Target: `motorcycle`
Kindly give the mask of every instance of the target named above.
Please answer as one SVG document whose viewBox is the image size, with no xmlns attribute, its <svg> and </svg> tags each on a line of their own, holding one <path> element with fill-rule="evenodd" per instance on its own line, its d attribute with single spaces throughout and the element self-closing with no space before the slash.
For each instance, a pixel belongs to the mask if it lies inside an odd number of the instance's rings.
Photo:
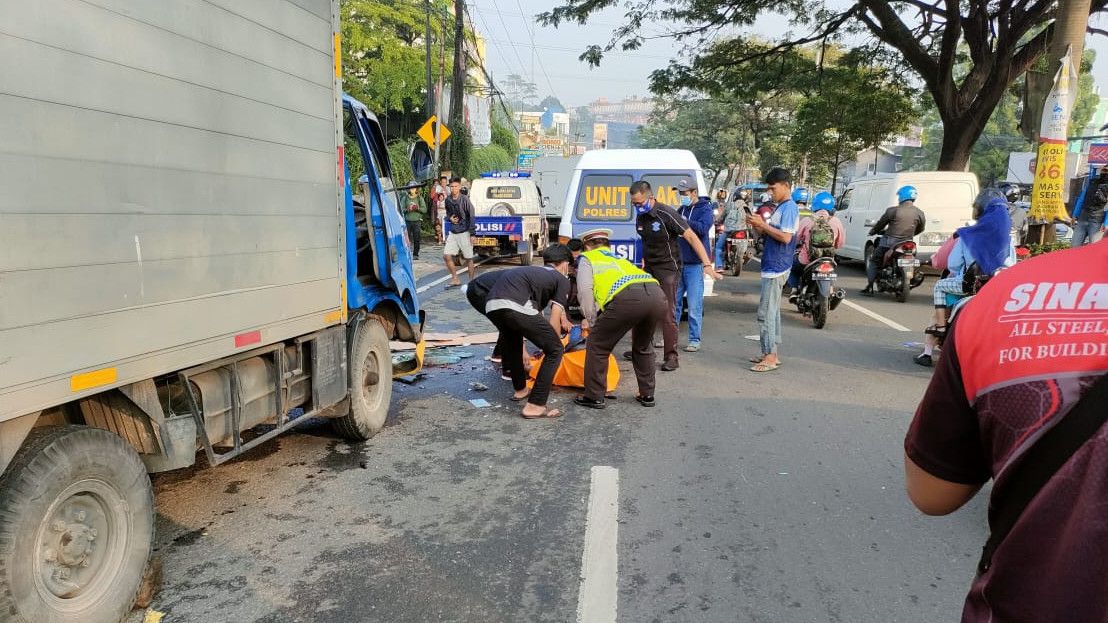
<svg viewBox="0 0 1108 623">
<path fill-rule="evenodd" d="M 829 312 L 835 309 L 845 297 L 845 291 L 834 286 L 837 276 L 835 272 L 836 264 L 832 258 L 824 257 L 811 262 L 804 267 L 797 292 L 790 297 L 790 302 L 796 305 L 799 312 L 805 315 L 810 315 L 815 328 L 821 329 L 825 326 Z"/>
<path fill-rule="evenodd" d="M 754 248 L 751 244 L 751 232 L 744 229 L 730 232 L 724 244 L 724 270 L 737 277 L 741 274 L 743 268 L 753 255 Z"/>
<path fill-rule="evenodd" d="M 878 292 L 893 292 L 898 302 L 906 302 L 910 291 L 923 283 L 924 275 L 919 269 L 921 262 L 916 257 L 917 246 L 915 242 L 909 240 L 895 244 L 880 260 L 874 260 L 872 251 L 866 261 L 881 261 L 875 285 Z"/>
</svg>

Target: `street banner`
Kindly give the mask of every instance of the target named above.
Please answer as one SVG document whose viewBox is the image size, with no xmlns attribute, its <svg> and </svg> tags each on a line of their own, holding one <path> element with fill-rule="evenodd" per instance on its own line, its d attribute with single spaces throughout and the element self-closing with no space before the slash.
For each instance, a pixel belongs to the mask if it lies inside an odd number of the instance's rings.
<svg viewBox="0 0 1108 623">
<path fill-rule="evenodd" d="M 1088 157 L 1088 165 L 1092 167 L 1102 167 L 1108 165 L 1108 143 L 1093 143 L 1089 146 Z"/>
<path fill-rule="evenodd" d="M 1067 220 L 1068 216 L 1063 199 L 1064 194 L 1068 127 L 1073 99 L 1070 92 L 1071 86 L 1076 88 L 1076 76 L 1068 52 L 1060 61 L 1061 65 L 1054 79 L 1053 86 L 1045 102 L 1042 115 L 1030 214 L 1033 221 L 1040 223 L 1048 223 L 1058 219 Z"/>
</svg>

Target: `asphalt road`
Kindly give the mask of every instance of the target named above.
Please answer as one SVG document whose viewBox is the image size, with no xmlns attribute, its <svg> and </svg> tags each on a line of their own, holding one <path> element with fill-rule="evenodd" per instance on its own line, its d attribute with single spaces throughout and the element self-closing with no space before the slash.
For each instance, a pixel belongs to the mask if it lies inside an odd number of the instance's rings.
<svg viewBox="0 0 1108 623">
<path fill-rule="evenodd" d="M 508 399 L 511 389 L 485 360 L 487 346 L 461 349 L 474 355 L 451 367 L 427 368 L 428 377 L 412 386 L 395 383 L 392 424 L 367 444 L 351 445 L 335 437 L 324 423 L 311 423 L 227 465 L 156 476 L 159 556 L 165 561 L 165 583 L 152 607 L 175 622 L 412 621 L 602 621 L 604 611 L 578 607 L 586 532 L 602 565 L 584 572 L 589 595 L 617 596 L 619 622 L 724 621 L 932 622 L 957 620 L 986 528 L 981 497 L 949 518 L 925 518 L 915 511 L 903 494 L 902 438 L 931 373 L 914 365 L 906 342 L 917 342 L 930 313 L 930 280 L 903 305 L 888 297 L 864 299 L 855 294 L 863 283 L 860 267 L 844 266 L 838 271 L 850 301 L 912 331 L 903 332 L 844 304 L 821 331 L 787 308 L 780 370 L 760 375 L 746 370 L 758 344 L 743 337 L 756 334 L 757 275 L 725 279 L 707 301 L 703 351 L 682 355 L 680 371 L 659 374 L 658 408 L 639 408 L 627 363 L 618 397 L 604 412 L 577 408 L 569 390 L 555 391 L 554 402 L 568 414 L 553 421 L 523 421 Z M 492 326 L 471 310 L 459 292 L 434 286 L 422 295 L 435 330 L 489 331 Z M 589 485 L 594 465 L 618 469 L 617 524 L 587 520 L 590 497 L 603 510 L 602 498 Z M 466 401 L 479 396 L 495 406 L 478 409 Z M 490 387 L 474 392 L 472 381 Z M 604 538 L 618 530 L 614 544 Z"/>
</svg>

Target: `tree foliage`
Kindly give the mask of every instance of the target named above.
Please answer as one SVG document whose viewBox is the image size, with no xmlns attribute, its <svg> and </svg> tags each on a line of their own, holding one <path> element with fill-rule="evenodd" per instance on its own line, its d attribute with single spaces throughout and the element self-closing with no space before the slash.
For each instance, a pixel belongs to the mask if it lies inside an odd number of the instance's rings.
<svg viewBox="0 0 1108 623">
<path fill-rule="evenodd" d="M 502 149 L 513 159 L 519 154 L 520 147 L 517 135 L 513 130 L 496 120 L 494 120 L 492 126 L 492 133 L 491 144 L 498 146 Z"/>
<path fill-rule="evenodd" d="M 1054 31 L 1052 20 L 1058 4 L 1044 0 L 934 0 L 855 0 L 842 4 L 816 4 L 786 0 L 675 0 L 667 4 L 654 0 L 631 0 L 626 11 L 626 23 L 616 29 L 607 45 L 590 45 L 580 58 L 598 64 L 606 51 L 618 48 L 628 50 L 640 48 L 648 38 L 642 27 L 659 23 L 676 25 L 668 35 L 688 44 L 692 61 L 672 64 L 671 69 L 707 72 L 742 65 L 773 67 L 787 62 L 791 53 L 800 46 L 853 35 L 866 37 L 871 59 L 913 72 L 930 96 L 945 129 L 938 167 L 951 170 L 966 168 L 971 149 L 1009 86 L 1039 59 L 1047 49 Z M 782 16 L 792 26 L 768 46 L 748 46 L 752 38 L 740 36 L 726 39 L 733 49 L 730 54 L 702 54 L 698 49 L 721 33 L 749 29 L 760 16 Z M 616 0 L 563 0 L 563 4 L 540 15 L 541 22 L 553 26 L 565 21 L 584 23 L 596 12 L 618 4 Z M 1092 0 L 1091 12 L 1103 12 L 1108 0 Z"/>
</svg>

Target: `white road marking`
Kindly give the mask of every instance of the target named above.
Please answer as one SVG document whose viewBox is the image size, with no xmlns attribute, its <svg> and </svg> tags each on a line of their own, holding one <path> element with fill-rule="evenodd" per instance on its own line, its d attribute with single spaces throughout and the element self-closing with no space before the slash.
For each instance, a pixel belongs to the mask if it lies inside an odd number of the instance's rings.
<svg viewBox="0 0 1108 623">
<path fill-rule="evenodd" d="M 906 332 L 910 332 L 910 329 L 890 319 L 868 309 L 849 300 L 845 299 L 841 303 L 855 310 L 878 321 L 883 323 L 897 331 Z"/>
<path fill-rule="evenodd" d="M 416 294 L 422 293 L 437 285 L 449 280 L 451 276 L 448 274 L 440 278 L 425 285 L 417 287 Z M 479 266 L 495 258 L 490 258 L 492 257 L 475 262 L 475 266 Z M 459 271 L 464 271 L 464 268 L 459 267 Z"/>
<path fill-rule="evenodd" d="M 617 614 L 618 586 L 618 470 L 608 466 L 593 466 L 591 470 L 591 486 L 586 519 L 585 538 L 581 570 L 581 581 L 577 614 L 577 623 L 615 623 Z"/>
</svg>

